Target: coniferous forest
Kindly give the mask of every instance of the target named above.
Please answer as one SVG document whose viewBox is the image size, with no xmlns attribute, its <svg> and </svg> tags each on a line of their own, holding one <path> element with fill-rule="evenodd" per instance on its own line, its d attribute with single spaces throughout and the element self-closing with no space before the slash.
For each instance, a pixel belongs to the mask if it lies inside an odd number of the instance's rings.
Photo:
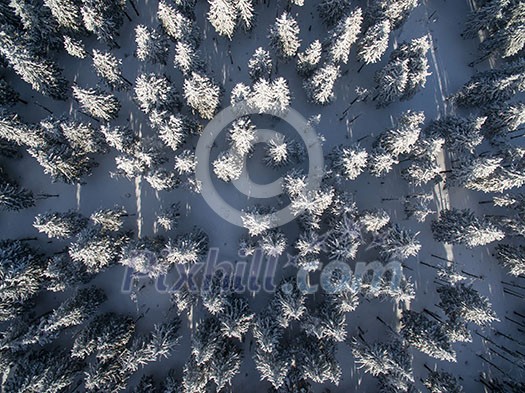
<svg viewBox="0 0 525 393">
<path fill-rule="evenodd" d="M 0 393 L 124 392 L 137 393 L 271 392 L 525 393 L 525 0 L 0 0 Z"/>
</svg>

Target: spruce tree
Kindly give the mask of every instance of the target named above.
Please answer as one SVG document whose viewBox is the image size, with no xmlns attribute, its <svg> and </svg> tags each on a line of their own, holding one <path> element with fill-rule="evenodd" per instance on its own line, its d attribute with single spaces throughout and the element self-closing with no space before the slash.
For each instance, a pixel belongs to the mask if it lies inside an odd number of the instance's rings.
<svg viewBox="0 0 525 393">
<path fill-rule="evenodd" d="M 366 64 L 373 64 L 379 62 L 382 57 L 388 48 L 389 37 L 391 30 L 391 25 L 388 19 L 380 21 L 369 27 L 365 31 L 358 46 L 357 57 L 358 60 Z"/>
<path fill-rule="evenodd" d="M 46 234 L 50 238 L 64 239 L 73 237 L 81 231 L 87 225 L 87 219 L 77 212 L 72 210 L 65 212 L 50 212 L 42 214 L 38 214 L 35 218 L 35 221 L 33 225 L 38 231 Z"/>
<path fill-rule="evenodd" d="M 433 235 L 436 240 L 451 244 L 463 244 L 469 248 L 485 245 L 495 241 L 502 240 L 505 236 L 503 231 L 498 228 L 485 219 L 481 219 L 477 217 L 468 209 L 460 210 L 456 209 L 450 210 L 443 210 L 440 214 L 439 220 L 433 221 L 431 226 Z"/>
<path fill-rule="evenodd" d="M 210 8 L 207 16 L 210 23 L 218 34 L 227 37 L 230 41 L 232 38 L 237 24 L 238 10 L 236 7 L 237 2 L 230 0 L 209 0 Z"/>
<path fill-rule="evenodd" d="M 277 51 L 278 55 L 284 59 L 289 59 L 295 56 L 300 46 L 299 31 L 299 26 L 296 20 L 286 12 L 283 12 L 276 20 L 272 26 L 269 33 L 270 42 L 273 48 Z"/>
<path fill-rule="evenodd" d="M 123 3 L 119 0 L 81 0 L 82 2 L 81 12 L 85 28 L 90 32 L 96 35 L 97 39 L 112 47 L 119 47 L 116 41 L 119 34 L 119 30 L 123 23 Z"/>
<path fill-rule="evenodd" d="M 109 52 L 102 52 L 94 48 L 93 53 L 93 65 L 98 76 L 104 80 L 110 87 L 118 90 L 127 88 L 130 83 L 123 77 L 121 67 L 122 60 L 117 58 Z"/>
<path fill-rule="evenodd" d="M 221 91 L 220 87 L 211 79 L 207 76 L 192 72 L 190 77 L 185 79 L 183 88 L 184 94 L 187 104 L 199 114 L 201 118 L 208 120 L 212 119 L 220 105 Z"/>
<path fill-rule="evenodd" d="M 322 46 L 319 40 L 315 40 L 308 46 L 304 52 L 298 53 L 297 66 L 297 70 L 299 74 L 305 77 L 309 76 L 316 70 L 318 65 L 320 62 L 322 54 Z"/>
<path fill-rule="evenodd" d="M 61 70 L 57 65 L 37 55 L 31 50 L 31 46 L 23 39 L 14 39 L 21 34 L 10 26 L 5 26 L 0 33 L 0 53 L 14 70 L 23 80 L 31 85 L 33 89 L 45 95 L 48 95 L 54 99 L 65 100 L 67 93 L 67 81 L 62 77 Z"/>
<path fill-rule="evenodd" d="M 312 102 L 318 104 L 325 105 L 331 102 L 334 98 L 334 86 L 336 81 L 340 74 L 340 69 L 338 65 L 329 64 L 320 68 L 312 74 L 313 75 L 306 80 L 303 85 L 306 91 L 308 99 Z"/>
<path fill-rule="evenodd" d="M 476 73 L 452 98 L 456 104 L 460 107 L 470 108 L 495 104 L 499 104 L 508 100 L 516 94 L 525 90 L 525 60 L 518 60 L 499 69 L 495 69 Z"/>
<path fill-rule="evenodd" d="M 363 20 L 361 8 L 358 7 L 339 22 L 334 29 L 329 32 L 328 45 L 328 50 L 331 61 L 335 63 L 342 63 L 346 64 L 348 61 L 350 50 L 352 46 L 357 40 L 357 38 L 361 30 L 361 25 Z"/>
<path fill-rule="evenodd" d="M 169 49 L 168 42 L 162 34 L 143 25 L 138 25 L 135 29 L 135 41 L 137 46 L 136 48 L 135 55 L 140 61 L 149 62 L 153 64 L 158 63 L 165 65 L 167 61 L 167 57 Z"/>
<path fill-rule="evenodd" d="M 178 94 L 175 88 L 171 82 L 166 76 L 151 73 L 149 74 L 139 74 L 135 82 L 134 92 L 135 94 L 135 99 L 140 109 L 147 114 L 151 114 L 155 110 L 163 111 L 172 110 L 178 106 L 179 100 Z"/>
<path fill-rule="evenodd" d="M 75 85 L 73 88 L 73 96 L 78 101 L 82 108 L 84 110 L 90 115 L 98 119 L 109 121 L 117 118 L 121 105 L 117 98 L 114 95 L 106 93 L 102 90 L 98 88 L 94 89 L 85 89 Z"/>
<path fill-rule="evenodd" d="M 250 77 L 252 81 L 256 81 L 262 78 L 268 79 L 271 75 L 272 69 L 272 60 L 269 52 L 260 47 L 259 46 L 251 57 L 248 62 L 248 66 Z"/>
</svg>

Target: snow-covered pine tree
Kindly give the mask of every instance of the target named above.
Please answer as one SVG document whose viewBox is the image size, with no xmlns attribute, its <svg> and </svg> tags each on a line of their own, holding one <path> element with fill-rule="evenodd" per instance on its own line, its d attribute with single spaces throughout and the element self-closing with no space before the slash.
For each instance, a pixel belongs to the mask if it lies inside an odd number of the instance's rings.
<svg viewBox="0 0 525 393">
<path fill-rule="evenodd" d="M 486 117 L 473 117 L 465 118 L 454 115 L 451 115 L 444 118 L 432 121 L 425 130 L 425 133 L 431 137 L 439 137 L 444 138 L 446 146 L 450 149 L 451 152 L 459 154 L 463 152 L 473 153 L 476 147 L 482 143 L 483 139 L 481 132 Z"/>
<path fill-rule="evenodd" d="M 123 226 L 123 222 L 124 218 L 128 215 L 124 207 L 118 206 L 110 209 L 100 209 L 96 211 L 90 215 L 90 220 L 96 225 L 100 225 L 100 227 L 107 231 L 114 232 L 121 230 Z"/>
<path fill-rule="evenodd" d="M 298 53 L 297 64 L 297 71 L 301 76 L 306 77 L 310 76 L 316 69 L 321 60 L 322 52 L 322 46 L 320 40 L 315 40 L 306 48 L 304 52 Z"/>
<path fill-rule="evenodd" d="M 266 79 L 259 79 L 253 84 L 253 88 L 246 98 L 249 107 L 261 113 L 274 113 L 278 115 L 284 113 L 289 107 L 291 99 L 291 95 L 289 89 L 287 80 L 282 77 L 279 77 L 270 82 Z"/>
<path fill-rule="evenodd" d="M 423 382 L 426 388 L 432 393 L 440 393 L 444 392 L 451 393 L 463 393 L 463 389 L 456 379 L 452 374 L 442 371 L 430 371 L 428 376 Z"/>
<path fill-rule="evenodd" d="M 340 261 L 348 261 L 355 258 L 359 247 L 362 243 L 361 228 L 355 216 L 350 213 L 338 215 L 337 219 L 333 219 L 331 225 L 333 229 L 327 238 L 325 244 L 325 251 L 331 260 Z M 342 282 L 337 284 L 339 286 L 347 285 Z"/>
<path fill-rule="evenodd" d="M 239 106 L 242 102 L 243 106 L 248 99 L 251 93 L 251 88 L 244 83 L 240 82 L 235 85 L 232 90 L 230 96 L 230 104 L 235 111 L 238 108 L 245 109 L 241 106 Z"/>
<path fill-rule="evenodd" d="M 85 359 L 94 353 L 98 361 L 104 362 L 113 358 L 119 354 L 131 340 L 135 330 L 135 323 L 131 317 L 110 312 L 98 315 L 85 326 L 75 337 L 71 350 L 71 354 L 72 358 Z"/>
<path fill-rule="evenodd" d="M 241 350 L 231 341 L 226 341 L 211 359 L 209 365 L 210 379 L 215 383 L 217 391 L 220 391 L 231 385 L 231 382 L 235 375 L 239 373 L 241 365 Z"/>
<path fill-rule="evenodd" d="M 46 350 L 35 350 L 27 351 L 16 359 L 15 363 L 11 365 L 9 376 L 3 383 L 3 388 L 7 392 L 37 391 L 43 393 L 49 393 L 68 390 L 73 388 L 73 384 L 83 369 L 83 364 L 70 358 L 67 351 L 58 348 L 52 351 Z"/>
<path fill-rule="evenodd" d="M 299 38 L 299 26 L 296 20 L 288 13 L 284 11 L 276 20 L 270 29 L 269 35 L 271 46 L 277 51 L 278 55 L 284 59 L 289 59 L 295 56 L 300 46 L 301 41 Z"/>
<path fill-rule="evenodd" d="M 401 97 L 406 90 L 409 77 L 409 61 L 406 59 L 397 59 L 388 62 L 384 67 L 375 74 L 375 80 L 379 89 L 377 93 L 378 107 L 383 107 L 388 105 Z"/>
<path fill-rule="evenodd" d="M 400 333 L 409 345 L 434 358 L 447 361 L 456 362 L 456 354 L 446 333 L 443 326 L 439 323 L 426 317 L 423 313 L 419 313 L 412 310 L 404 310 L 401 320 L 402 327 Z"/>
<path fill-rule="evenodd" d="M 248 62 L 248 68 L 250 77 L 254 82 L 262 78 L 266 79 L 270 78 L 272 70 L 272 60 L 269 52 L 261 47 L 258 47 L 250 58 Z"/>
<path fill-rule="evenodd" d="M 360 61 L 366 64 L 371 64 L 379 62 L 386 51 L 388 47 L 389 38 L 391 30 L 390 20 L 386 19 L 377 22 L 366 29 L 358 45 L 357 58 Z"/>
<path fill-rule="evenodd" d="M 377 21 L 386 19 L 390 21 L 393 30 L 400 28 L 412 10 L 418 6 L 421 0 L 377 0 L 372 3 L 368 13 L 373 20 Z"/>
<path fill-rule="evenodd" d="M 300 336 L 296 338 L 300 340 L 296 345 L 299 347 L 294 360 L 298 365 L 304 378 L 309 379 L 316 383 L 321 383 L 330 382 L 338 386 L 342 375 L 342 371 L 339 363 L 335 356 L 337 347 L 335 342 L 328 340 L 319 341 L 312 338 Z"/>
<path fill-rule="evenodd" d="M 52 16 L 49 8 L 43 7 L 41 2 L 33 0 L 10 0 L 9 5 L 13 10 L 15 15 L 19 17 L 24 33 L 25 38 L 31 43 L 31 47 L 39 54 L 45 56 L 47 51 L 60 48 L 61 43 L 61 39 L 58 33 L 58 24 Z"/>
<path fill-rule="evenodd" d="M 342 63 L 346 64 L 348 61 L 350 50 L 352 46 L 357 40 L 358 36 L 361 31 L 361 26 L 363 19 L 361 8 L 357 7 L 347 16 L 342 18 L 335 27 L 329 32 L 328 45 L 328 51 L 331 62 L 336 63 Z"/>
<path fill-rule="evenodd" d="M 500 167 L 503 157 L 480 156 L 475 158 L 469 157 L 459 158 L 459 166 L 452 167 L 450 175 L 446 178 L 446 185 L 451 186 L 471 188 L 473 183 L 480 179 L 485 179 L 490 176 Z"/>
<path fill-rule="evenodd" d="M 322 0 L 317 7 L 319 14 L 324 23 L 328 26 L 332 26 L 336 24 L 347 12 L 351 4 L 350 0 Z"/>
<path fill-rule="evenodd" d="M 0 274 L 3 278 L 0 290 L 0 321 L 8 321 L 17 317 L 20 313 L 26 309 L 27 302 L 38 293 L 45 278 L 43 274 L 44 264 L 41 256 L 24 242 L 17 240 L 2 240 L 0 243 Z M 19 284 L 23 282 L 23 287 Z"/>
<path fill-rule="evenodd" d="M 490 1 L 482 5 L 474 12 L 467 22 L 467 26 L 464 37 L 473 38 L 478 30 L 484 30 L 484 39 L 480 44 L 479 48 L 483 55 L 481 59 L 484 59 L 492 55 L 497 55 L 506 58 L 516 55 L 523 50 L 525 42 L 525 31 L 523 28 L 523 16 L 525 13 L 525 7 L 521 2 L 511 1 Z"/>
<path fill-rule="evenodd" d="M 72 237 L 79 233 L 87 225 L 87 219 L 77 212 L 72 210 L 65 212 L 50 212 L 36 215 L 33 225 L 39 232 L 44 233 L 50 238 L 64 239 Z"/>
<path fill-rule="evenodd" d="M 29 126 L 29 125 L 22 122 L 17 114 L 8 112 L 4 110 L 0 110 L 0 136 L 1 138 L 20 146 L 34 147 L 35 148 L 46 144 L 46 140 L 38 127 Z"/>
<path fill-rule="evenodd" d="M 198 51 L 190 44 L 184 41 L 178 41 L 175 46 L 174 67 L 180 70 L 184 75 L 188 75 L 192 72 L 203 72 L 205 67 L 203 62 Z"/>
<path fill-rule="evenodd" d="M 165 33 L 173 40 L 179 42 L 183 42 L 192 46 L 193 47 L 197 47 L 200 39 L 198 29 L 194 22 L 186 15 L 175 7 L 163 0 L 161 0 L 158 7 L 157 16 Z M 191 13 L 193 11 L 193 6 L 190 6 Z M 189 3 L 189 1 L 182 0 L 186 3 Z"/>
<path fill-rule="evenodd" d="M 249 117 L 243 117 L 234 121 L 231 125 L 229 129 L 228 138 L 231 148 L 242 157 L 246 156 L 248 154 L 252 151 L 256 138 L 256 127 L 251 121 Z"/>
<path fill-rule="evenodd" d="M 311 230 L 305 230 L 299 234 L 298 238 L 294 245 L 298 253 L 299 257 L 313 256 L 317 256 L 324 248 L 325 239 L 321 236 L 315 231 Z"/>
<path fill-rule="evenodd" d="M 44 0 L 43 5 L 49 8 L 53 16 L 60 26 L 65 29 L 74 32 L 80 32 L 84 29 L 80 6 L 80 1 L 70 0 Z"/>
<path fill-rule="evenodd" d="M 201 118 L 208 120 L 212 119 L 220 105 L 221 92 L 221 88 L 210 78 L 208 76 L 192 72 L 190 77 L 185 79 L 183 88 L 184 96 L 188 105 L 198 113 Z"/>
<path fill-rule="evenodd" d="M 328 64 L 316 70 L 303 84 L 309 100 L 317 104 L 325 105 L 331 102 L 334 97 L 334 86 L 336 81 L 340 74 L 340 69 L 338 65 Z"/>
<path fill-rule="evenodd" d="M 105 92 L 101 89 L 98 88 L 94 89 L 85 89 L 75 85 L 72 88 L 74 97 L 79 103 L 82 109 L 86 111 L 89 115 L 101 120 L 108 121 L 112 120 L 118 117 L 118 115 L 121 105 L 117 98 L 113 95 Z"/>
<path fill-rule="evenodd" d="M 516 103 L 508 103 L 495 105 L 487 110 L 486 114 L 486 119 L 483 125 L 483 131 L 489 138 L 504 137 L 508 136 L 508 134 L 517 131 L 525 122 L 525 102 L 518 102 Z"/>
<path fill-rule="evenodd" d="M 490 324 L 495 321 L 499 321 L 488 299 L 480 294 L 470 286 L 461 283 L 454 285 L 444 285 L 437 288 L 440 297 L 440 301 L 438 305 L 450 318 L 460 318 L 466 322 L 471 322 L 481 326 L 485 326 Z"/>
<path fill-rule="evenodd" d="M 378 147 L 382 150 L 384 150 L 396 157 L 403 154 L 407 154 L 411 152 L 418 141 L 420 134 L 422 125 L 425 119 L 424 112 L 417 112 L 407 111 L 399 118 L 395 127 L 388 130 L 379 136 L 375 143 L 375 147 Z"/>
<path fill-rule="evenodd" d="M 496 247 L 496 256 L 499 262 L 506 267 L 513 276 L 519 276 L 525 274 L 525 246 L 521 245 L 516 246 L 507 244 L 498 244 Z"/>
<path fill-rule="evenodd" d="M 257 314 L 254 319 L 253 326 L 253 336 L 256 342 L 257 348 L 261 351 L 270 353 L 279 350 L 279 343 L 284 333 L 284 329 L 279 324 L 275 315 L 275 310 L 267 308 L 262 312 Z"/>
<path fill-rule="evenodd" d="M 119 30 L 123 23 L 123 6 L 126 4 L 119 0 L 81 0 L 82 2 L 81 12 L 84 25 L 87 30 L 97 36 L 97 39 L 105 43 L 111 47 L 118 47 L 116 40 L 119 34 Z"/>
<path fill-rule="evenodd" d="M 117 151 L 131 153 L 134 149 L 137 142 L 137 138 L 134 133 L 129 127 L 115 126 L 110 126 L 107 124 L 103 124 L 99 130 L 104 137 L 105 140 L 108 145 L 116 149 Z"/>
<path fill-rule="evenodd" d="M 167 61 L 167 57 L 169 50 L 169 45 L 164 35 L 159 32 L 142 25 L 137 25 L 135 29 L 135 36 L 136 48 L 135 55 L 140 61 L 149 62 L 153 64 L 158 63 L 165 65 Z"/>
<path fill-rule="evenodd" d="M 390 223 L 390 217 L 386 211 L 381 209 L 375 209 L 371 210 L 367 210 L 362 212 L 359 217 L 359 222 L 363 229 L 369 232 L 376 233 L 383 229 L 387 225 Z"/>
<path fill-rule="evenodd" d="M 399 386 L 406 385 L 407 382 L 413 382 L 414 380 L 412 369 L 412 358 L 408 351 L 407 345 L 398 338 L 394 338 L 391 342 L 375 342 L 371 344 L 361 340 L 355 339 L 352 342 L 352 353 L 359 368 L 376 377 L 383 375 L 392 375 L 399 376 L 403 382 Z"/>
<path fill-rule="evenodd" d="M 388 173 L 393 169 L 393 166 L 399 164 L 398 158 L 380 146 L 374 148 L 370 153 L 368 162 L 369 164 L 369 169 L 372 175 L 379 177 L 383 176 Z"/>
<path fill-rule="evenodd" d="M 147 114 L 151 114 L 154 109 L 161 111 L 168 111 L 172 110 L 178 105 L 179 101 L 178 95 L 175 88 L 168 78 L 165 76 L 152 73 L 147 74 L 139 74 L 136 80 L 134 89 L 135 95 L 134 97 L 140 109 Z"/>
<path fill-rule="evenodd" d="M 14 70 L 25 82 L 29 83 L 34 90 L 55 99 L 65 100 L 67 95 L 67 89 L 68 83 L 62 76 L 62 70 L 54 63 L 44 58 L 39 56 L 32 50 L 31 46 L 13 26 L 4 26 L 0 32 L 0 53 Z"/>
<path fill-rule="evenodd" d="M 94 49 L 93 52 L 93 65 L 98 76 L 104 80 L 110 87 L 118 90 L 127 88 L 131 83 L 123 77 L 121 67 L 122 60 L 117 58 L 111 52 L 104 52 Z"/>
<path fill-rule="evenodd" d="M 173 230 L 177 227 L 180 215 L 180 210 L 179 212 L 180 207 L 178 203 L 174 203 L 167 208 L 162 210 L 156 215 L 155 226 L 161 228 L 165 231 L 169 231 Z"/>
<path fill-rule="evenodd" d="M 346 322 L 345 313 L 330 300 L 325 300 L 319 307 L 316 312 L 309 312 L 301 324 L 301 329 L 308 335 L 316 338 L 319 340 L 332 340 L 336 342 L 344 342 L 347 337 L 347 329 L 348 327 Z"/>
<path fill-rule="evenodd" d="M 255 19 L 254 6 L 255 1 L 251 0 L 237 0 L 233 2 L 238 13 L 238 21 L 243 27 L 245 31 L 249 31 L 253 28 L 255 24 L 254 19 Z"/>
<path fill-rule="evenodd" d="M 15 335 L 11 338 L 9 334 L 3 337 L 4 344 L 13 350 L 21 350 L 26 349 L 29 345 L 36 344 L 42 346 L 55 340 L 64 329 L 71 327 L 80 325 L 91 317 L 96 312 L 98 308 L 107 298 L 103 290 L 94 287 L 80 288 L 70 297 L 65 300 L 55 309 L 51 313 L 43 315 L 20 332 L 11 332 Z"/>
<path fill-rule="evenodd" d="M 144 177 L 153 189 L 157 191 L 171 191 L 180 184 L 176 175 L 176 174 L 171 171 L 164 168 L 156 168 L 150 170 Z"/>
<path fill-rule="evenodd" d="M 383 236 L 372 243 L 379 248 L 381 254 L 388 258 L 396 260 L 403 260 L 417 255 L 421 248 L 421 243 L 415 237 L 420 233 L 413 234 L 409 231 L 401 228 L 397 225 L 394 225 L 385 231 Z"/>
<path fill-rule="evenodd" d="M 244 162 L 243 157 L 239 154 L 230 150 L 225 152 L 220 153 L 218 157 L 212 162 L 214 174 L 222 181 L 228 182 L 239 179 L 242 173 Z"/>
<path fill-rule="evenodd" d="M 142 367 L 151 362 L 155 362 L 168 357 L 171 352 L 176 345 L 179 339 L 177 332 L 180 325 L 180 320 L 177 318 L 155 326 L 149 335 L 142 335 L 134 338 L 130 344 L 119 355 L 105 362 L 96 361 L 89 364 L 88 368 L 85 373 L 85 377 L 84 381 L 87 390 L 95 392 L 104 391 L 117 391 L 126 389 L 129 378 Z"/>
<path fill-rule="evenodd" d="M 270 304 L 274 309 L 276 313 L 276 318 L 282 328 L 286 328 L 292 320 L 299 320 L 307 310 L 305 304 L 306 299 L 304 294 L 299 289 L 296 281 L 294 277 L 292 277 L 281 281 Z"/>
<path fill-rule="evenodd" d="M 164 257 L 172 263 L 185 264 L 193 264 L 201 261 L 208 251 L 208 237 L 205 232 L 198 228 L 194 228 L 191 232 L 179 235 L 173 239 L 169 239 L 165 247 L 166 254 Z"/>
<path fill-rule="evenodd" d="M 184 392 L 193 393 L 198 393 L 204 391 L 210 383 L 209 368 L 207 364 L 198 364 L 192 356 L 185 364 L 183 368 L 183 374 L 181 384 Z"/>
<path fill-rule="evenodd" d="M 391 54 L 388 64 L 376 74 L 376 81 L 378 85 L 378 106 L 386 106 L 398 99 L 403 100 L 411 98 L 420 88 L 424 87 L 428 73 L 429 66 L 426 55 L 431 46 L 427 36 L 412 40 L 408 43 L 403 43 L 396 49 Z"/>
<path fill-rule="evenodd" d="M 61 292 L 79 285 L 85 284 L 92 278 L 86 271 L 85 267 L 82 263 L 71 260 L 68 254 L 59 254 L 48 259 L 47 267 L 44 272 L 46 289 L 55 292 Z"/>
<path fill-rule="evenodd" d="M 244 226 L 248 231 L 249 235 L 252 237 L 258 236 L 264 233 L 273 227 L 273 225 L 275 218 L 273 214 L 274 212 L 272 209 L 264 207 L 255 206 L 251 206 L 243 210 L 243 214 L 241 217 Z"/>
<path fill-rule="evenodd" d="M 406 197 L 403 202 L 404 206 L 404 210 L 408 218 L 413 217 L 419 222 L 424 222 L 427 216 L 436 212 L 427 205 L 434 199 L 432 194 L 411 194 Z"/>
<path fill-rule="evenodd" d="M 261 380 L 265 380 L 271 383 L 274 389 L 278 389 L 283 386 L 285 379 L 291 368 L 291 361 L 288 357 L 289 354 L 285 351 L 274 351 L 270 352 L 264 351 L 258 347 L 256 347 L 253 359 L 255 363 L 255 367 L 259 371 Z"/>
<path fill-rule="evenodd" d="M 120 253 L 122 247 L 127 241 L 127 237 L 120 234 L 112 234 L 105 231 L 100 227 L 96 226 L 92 226 L 85 229 L 78 234 L 75 240 L 70 246 L 68 251 L 70 256 L 74 261 L 78 261 L 84 263 L 89 273 L 97 273 L 116 261 Z"/>
<path fill-rule="evenodd" d="M 438 221 L 433 221 L 431 227 L 434 238 L 439 241 L 451 244 L 463 244 L 469 248 L 488 244 L 492 242 L 502 240 L 505 236 L 503 231 L 498 228 L 485 219 L 476 217 L 473 212 L 468 209 L 458 210 L 460 209 L 442 210 Z"/>
<path fill-rule="evenodd" d="M 525 60 L 522 59 L 506 65 L 499 69 L 494 69 L 487 71 L 478 72 L 456 93 L 451 97 L 455 103 L 460 107 L 470 108 L 502 103 L 513 97 L 516 93 L 525 91 Z"/>
<path fill-rule="evenodd" d="M 287 239 L 285 235 L 280 231 L 273 229 L 265 232 L 258 241 L 258 245 L 265 255 L 273 258 L 277 258 L 283 254 L 287 246 Z"/>
<path fill-rule="evenodd" d="M 121 155 L 115 158 L 117 169 L 115 176 L 124 176 L 130 180 L 132 180 L 139 176 L 145 176 L 159 168 L 163 164 L 167 162 L 167 158 L 163 150 L 163 146 L 160 140 L 154 136 L 152 137 L 144 137 L 135 143 L 132 150 Z"/>
<path fill-rule="evenodd" d="M 232 295 L 226 299 L 224 306 L 221 311 L 217 316 L 220 323 L 221 334 L 228 338 L 236 338 L 241 340 L 251 327 L 254 314 L 250 312 L 249 306 L 246 299 Z"/>
<path fill-rule="evenodd" d="M 421 186 L 431 181 L 438 182 L 442 180 L 441 173 L 442 169 L 437 160 L 427 156 L 421 156 L 413 159 L 410 165 L 402 170 L 401 175 L 407 182 L 416 186 Z"/>
<path fill-rule="evenodd" d="M 86 50 L 83 42 L 68 35 L 64 35 L 63 38 L 64 48 L 69 55 L 76 57 L 80 59 L 84 59 L 88 56 L 88 52 Z"/>
<path fill-rule="evenodd" d="M 68 120 L 62 120 L 59 125 L 61 133 L 66 141 L 71 147 L 73 149 L 80 154 L 87 155 L 91 153 L 107 153 L 107 147 L 104 142 L 104 139 L 97 129 L 95 129 L 91 123 L 84 123 Z"/>
<path fill-rule="evenodd" d="M 283 134 L 279 134 L 269 140 L 265 147 L 265 153 L 264 162 L 271 167 L 281 167 L 293 162 L 301 162 L 305 154 L 303 145 L 302 145 L 293 139 L 286 138 Z"/>
<path fill-rule="evenodd" d="M 80 152 L 76 151 L 64 143 L 48 145 L 46 149 L 31 148 L 27 151 L 31 156 L 35 158 L 42 167 L 45 173 L 50 175 L 54 183 L 58 181 L 70 184 L 76 184 L 80 183 L 83 176 L 87 176 L 91 174 L 93 169 L 97 164 L 93 159 Z"/>
<path fill-rule="evenodd" d="M 465 27 L 462 36 L 465 38 L 476 38 L 480 30 L 491 32 L 495 30 L 500 26 L 502 21 L 505 21 L 505 15 L 510 7 L 513 3 L 512 1 L 490 0 L 479 4 L 476 9 L 470 12 L 465 23 Z"/>
<path fill-rule="evenodd" d="M 0 179 L 0 210 L 9 210 L 16 211 L 32 207 L 35 205 L 35 197 L 31 191 L 18 185 L 17 183 L 4 177 L 5 178 Z"/>
<path fill-rule="evenodd" d="M 209 21 L 219 35 L 224 36 L 231 40 L 236 29 L 239 11 L 236 6 L 236 2 L 231 0 L 208 0 L 210 5 L 210 9 L 207 15 Z"/>
</svg>

